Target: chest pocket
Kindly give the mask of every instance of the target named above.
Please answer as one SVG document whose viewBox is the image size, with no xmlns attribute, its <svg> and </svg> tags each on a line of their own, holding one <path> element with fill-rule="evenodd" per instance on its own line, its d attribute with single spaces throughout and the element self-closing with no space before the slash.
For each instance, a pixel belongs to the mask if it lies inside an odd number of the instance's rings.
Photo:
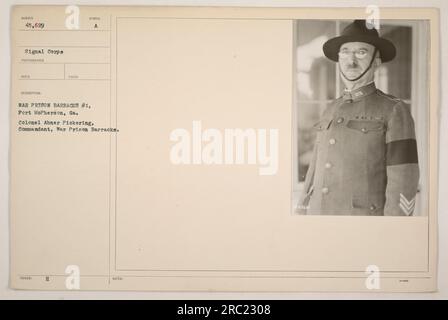
<svg viewBox="0 0 448 320">
<path fill-rule="evenodd" d="M 382 131 L 386 128 L 385 127 L 384 123 L 380 121 L 370 120 L 349 120 L 347 123 L 347 127 L 351 129 L 356 130 L 362 133 L 366 133 L 373 132 Z"/>
</svg>

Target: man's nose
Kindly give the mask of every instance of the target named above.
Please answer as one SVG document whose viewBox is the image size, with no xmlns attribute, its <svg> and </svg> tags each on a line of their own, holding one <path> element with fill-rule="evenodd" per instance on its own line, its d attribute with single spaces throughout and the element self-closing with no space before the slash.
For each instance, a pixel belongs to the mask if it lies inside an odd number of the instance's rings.
<svg viewBox="0 0 448 320">
<path fill-rule="evenodd" d="M 354 52 L 351 52 L 347 59 L 348 63 L 351 65 L 356 65 L 357 63 L 357 59 Z"/>
</svg>

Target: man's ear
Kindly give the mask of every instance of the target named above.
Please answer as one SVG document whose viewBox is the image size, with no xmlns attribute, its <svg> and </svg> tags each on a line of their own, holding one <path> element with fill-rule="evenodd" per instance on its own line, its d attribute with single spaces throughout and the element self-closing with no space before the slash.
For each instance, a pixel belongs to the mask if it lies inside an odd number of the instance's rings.
<svg viewBox="0 0 448 320">
<path fill-rule="evenodd" d="M 375 59 L 375 67 L 377 68 L 381 65 L 382 61 L 381 60 L 380 53 L 379 50 L 376 54 Z"/>
</svg>

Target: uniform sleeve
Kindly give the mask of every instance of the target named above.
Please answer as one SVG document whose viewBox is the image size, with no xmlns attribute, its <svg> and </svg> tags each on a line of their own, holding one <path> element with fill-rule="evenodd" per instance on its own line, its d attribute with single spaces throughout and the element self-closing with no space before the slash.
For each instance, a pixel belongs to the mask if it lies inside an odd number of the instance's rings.
<svg viewBox="0 0 448 320">
<path fill-rule="evenodd" d="M 386 199 L 384 211 L 384 215 L 393 216 L 408 216 L 413 215 L 419 179 L 419 174 L 417 145 L 415 135 L 414 121 L 407 105 L 402 102 L 400 102 L 395 105 L 392 113 L 388 121 L 386 136 L 386 156 L 387 174 Z"/>
<path fill-rule="evenodd" d="M 313 191 L 313 185 L 315 169 L 317 154 L 317 143 L 315 143 L 313 150 L 312 158 L 305 178 L 303 194 L 299 202 L 298 210 L 297 211 L 301 214 L 306 214 L 306 208 L 308 205 L 311 195 Z"/>
</svg>

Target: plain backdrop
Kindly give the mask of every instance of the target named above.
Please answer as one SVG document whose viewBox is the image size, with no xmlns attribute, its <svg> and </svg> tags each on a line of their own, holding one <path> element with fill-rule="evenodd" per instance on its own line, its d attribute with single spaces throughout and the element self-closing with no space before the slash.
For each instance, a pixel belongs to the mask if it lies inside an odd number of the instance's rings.
<svg viewBox="0 0 448 320">
<path fill-rule="evenodd" d="M 9 116 L 10 102 L 9 98 L 10 80 L 10 9 L 12 5 L 20 4 L 27 5 L 66 5 L 70 4 L 87 5 L 150 5 L 215 6 L 248 6 L 277 7 L 348 7 L 373 5 L 395 7 L 435 7 L 440 8 L 440 30 L 448 30 L 448 2 L 443 0 L 401 0 L 373 1 L 358 0 L 355 5 L 353 0 L 337 1 L 310 0 L 292 1 L 248 1 L 226 1 L 222 0 L 208 1 L 109 1 L 89 0 L 69 2 L 65 1 L 47 1 L 32 0 L 24 1 L 2 0 L 0 4 L 0 117 L 0 270 L 0 299 L 448 299 L 448 198 L 443 196 L 448 192 L 448 135 L 441 134 L 439 138 L 439 189 L 438 218 L 439 240 L 438 292 L 422 294 L 416 293 L 412 294 L 348 293 L 249 293 L 165 292 L 60 292 L 26 291 L 11 290 L 8 285 L 9 271 L 9 208 L 8 204 L 9 182 Z M 440 78 L 440 91 L 441 97 L 439 132 L 448 132 L 448 91 L 442 90 L 448 86 L 448 41 L 441 32 L 440 45 L 441 49 L 440 62 L 441 69 Z"/>
</svg>

